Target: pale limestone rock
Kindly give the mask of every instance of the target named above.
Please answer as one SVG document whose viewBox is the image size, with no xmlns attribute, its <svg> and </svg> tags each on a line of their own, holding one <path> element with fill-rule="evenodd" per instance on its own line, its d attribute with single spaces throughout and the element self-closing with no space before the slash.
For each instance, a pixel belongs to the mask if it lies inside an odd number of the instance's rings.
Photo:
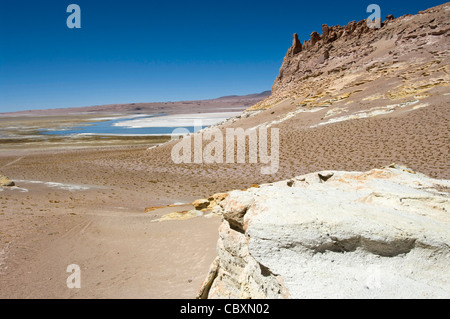
<svg viewBox="0 0 450 319">
<path fill-rule="evenodd" d="M 218 257 L 214 270 L 215 275 L 209 277 L 200 297 L 221 298 L 450 298 L 450 200 L 449 195 L 450 181 L 433 179 L 400 166 L 393 165 L 383 169 L 375 169 L 369 172 L 323 172 L 310 174 L 244 191 L 233 191 L 220 205 L 224 219 L 219 231 L 220 238 L 217 245 Z"/>
</svg>

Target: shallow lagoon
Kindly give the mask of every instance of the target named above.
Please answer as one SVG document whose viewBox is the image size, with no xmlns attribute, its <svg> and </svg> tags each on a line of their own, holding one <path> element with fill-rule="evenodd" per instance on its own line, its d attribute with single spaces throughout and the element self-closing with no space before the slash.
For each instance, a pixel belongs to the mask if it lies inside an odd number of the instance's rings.
<svg viewBox="0 0 450 319">
<path fill-rule="evenodd" d="M 228 112 L 224 113 L 184 114 L 170 115 L 164 114 L 124 116 L 93 120 L 93 122 L 77 126 L 54 130 L 44 129 L 40 130 L 42 134 L 51 135 L 61 135 L 65 136 L 74 135 L 163 135 L 171 135 L 175 129 L 184 129 L 192 133 L 204 128 L 221 122 L 235 115 L 240 114 L 240 112 Z"/>
<path fill-rule="evenodd" d="M 173 127 L 139 127 L 123 126 L 119 124 L 130 119 L 131 118 L 121 118 L 117 119 L 100 121 L 69 128 L 60 130 L 53 130 L 41 129 L 42 134 L 53 135 L 61 135 L 65 136 L 72 135 L 168 135 L 172 133 L 175 128 Z M 194 132 L 194 126 L 186 126 L 185 128 L 190 132 Z M 159 115 L 147 116 L 144 118 L 160 117 L 165 115 L 157 114 Z"/>
</svg>

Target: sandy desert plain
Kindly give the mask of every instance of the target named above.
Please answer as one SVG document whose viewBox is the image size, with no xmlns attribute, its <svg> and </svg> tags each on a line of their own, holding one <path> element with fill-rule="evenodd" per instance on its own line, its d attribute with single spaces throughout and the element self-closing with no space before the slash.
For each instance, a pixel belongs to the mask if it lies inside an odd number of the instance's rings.
<svg viewBox="0 0 450 319">
<path fill-rule="evenodd" d="M 0 253 L 0 298 L 191 298 L 195 296 L 215 254 L 220 217 L 201 218 L 180 221 L 156 222 L 161 216 L 174 212 L 190 210 L 192 200 L 229 189 L 230 181 L 240 188 L 249 186 L 238 173 L 214 175 L 214 167 L 196 166 L 195 170 L 171 163 L 170 153 L 155 154 L 147 149 L 170 140 L 170 136 L 114 135 L 45 135 L 41 130 L 63 130 L 113 118 L 143 116 L 127 112 L 110 114 L 101 110 L 88 114 L 82 111 L 69 114 L 24 114 L 4 115 L 0 120 L 1 140 L 0 165 L 2 174 L 11 178 L 16 186 L 1 188 L 0 197 L 1 248 Z M 213 103 L 206 103 L 198 109 L 189 106 L 189 116 L 205 118 L 205 112 L 231 111 L 227 116 L 234 115 L 248 107 L 248 102 L 225 101 L 217 106 Z M 66 283 L 68 275 L 67 266 L 72 264 L 80 265 L 82 274 L 82 289 L 68 289 Z M 176 205 L 146 212 L 146 207 L 160 207 L 172 204 Z M 167 106 L 164 111 L 172 117 L 178 115 Z M 150 106 L 149 114 L 160 113 Z"/>
</svg>

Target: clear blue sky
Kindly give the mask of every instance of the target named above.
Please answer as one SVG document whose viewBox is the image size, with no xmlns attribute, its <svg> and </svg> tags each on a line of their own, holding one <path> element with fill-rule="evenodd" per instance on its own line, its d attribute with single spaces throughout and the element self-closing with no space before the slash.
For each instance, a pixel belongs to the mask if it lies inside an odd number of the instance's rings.
<svg viewBox="0 0 450 319">
<path fill-rule="evenodd" d="M 320 32 L 322 23 L 346 25 L 349 21 L 366 19 L 369 15 L 365 10 L 372 2 L 381 6 L 383 18 L 391 13 L 397 17 L 407 13 L 415 14 L 420 10 L 444 3 L 444 1 L 405 0 L 337 1 L 244 1 L 226 0 L 195 1 L 129 0 L 125 1 L 89 0 L 39 0 L 30 1 L 0 0 L 0 112 L 47 108 L 87 106 L 103 104 L 204 99 L 227 95 L 257 93 L 270 89 L 281 65 L 284 56 L 292 41 L 292 35 L 295 31 L 303 42 L 315 30 Z M 81 7 L 81 29 L 70 29 L 66 27 L 67 6 L 74 3 Z"/>
</svg>

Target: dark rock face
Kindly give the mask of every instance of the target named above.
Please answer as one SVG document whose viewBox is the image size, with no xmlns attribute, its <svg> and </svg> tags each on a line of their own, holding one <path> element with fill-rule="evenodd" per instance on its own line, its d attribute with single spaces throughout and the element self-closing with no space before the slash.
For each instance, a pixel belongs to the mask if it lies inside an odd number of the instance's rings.
<svg viewBox="0 0 450 319">
<path fill-rule="evenodd" d="M 323 40 L 328 39 L 329 35 L 330 27 L 329 29 L 328 25 L 324 24 L 322 26 L 322 38 L 325 39 Z"/>
<path fill-rule="evenodd" d="M 295 33 L 293 36 L 293 43 L 291 48 L 289 49 L 288 54 L 289 56 L 293 56 L 301 52 L 302 50 L 302 45 L 299 39 L 297 34 Z"/>
<path fill-rule="evenodd" d="M 388 15 L 386 18 L 386 21 L 390 21 L 395 19 L 396 18 L 392 15 Z"/>
<path fill-rule="evenodd" d="M 322 36 L 316 31 L 312 32 L 309 40 L 305 41 L 302 46 L 297 34 L 293 34 L 293 42 L 292 46 L 289 50 L 287 56 L 291 57 L 303 51 L 311 50 L 314 48 L 317 52 L 324 44 L 328 44 L 334 42 L 343 37 L 351 39 L 360 37 L 364 34 L 375 31 L 375 30 L 368 27 L 366 19 L 358 22 L 354 21 L 349 22 L 346 26 L 329 26 L 326 24 L 322 24 Z M 394 15 L 390 15 L 386 18 L 388 22 L 395 20 Z"/>
<path fill-rule="evenodd" d="M 311 46 L 313 46 L 318 42 L 322 39 L 321 38 L 318 32 L 315 31 L 311 33 Z"/>
</svg>

